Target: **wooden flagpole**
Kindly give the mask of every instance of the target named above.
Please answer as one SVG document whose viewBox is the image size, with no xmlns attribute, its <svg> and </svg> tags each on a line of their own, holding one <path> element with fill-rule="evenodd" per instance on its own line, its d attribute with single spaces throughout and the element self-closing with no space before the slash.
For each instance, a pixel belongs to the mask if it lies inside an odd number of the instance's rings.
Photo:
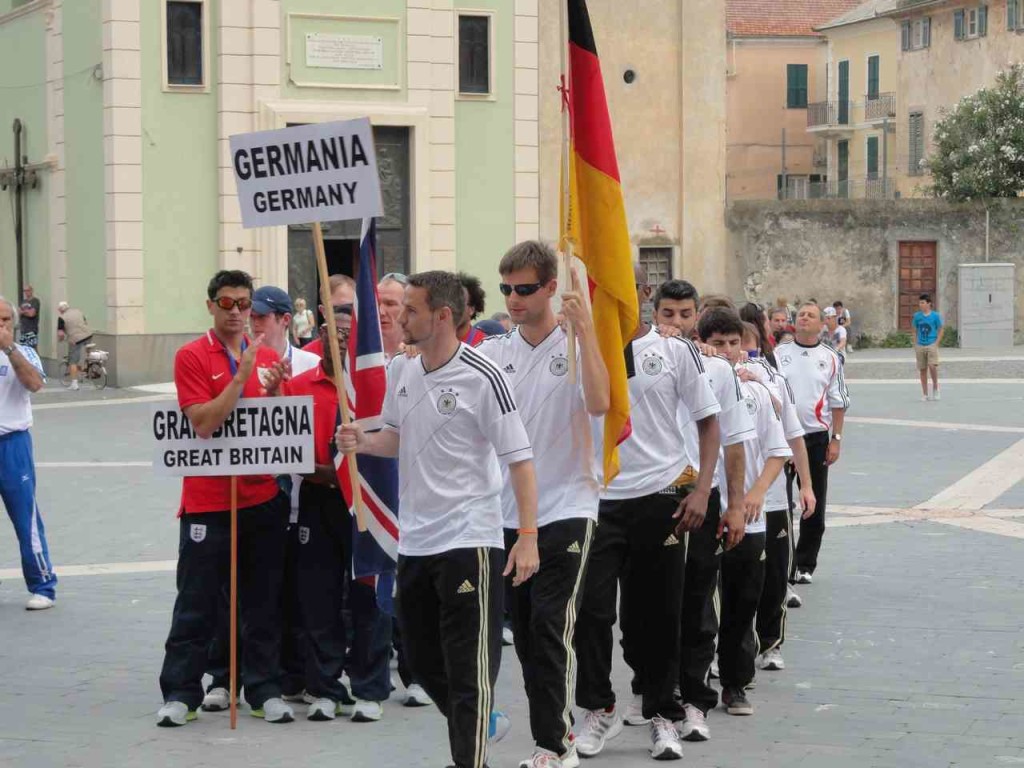
<svg viewBox="0 0 1024 768">
<path fill-rule="evenodd" d="M 568 63 L 568 0 L 559 0 L 560 10 L 560 44 L 562 83 L 562 149 L 560 181 L 561 185 L 561 232 L 563 264 L 566 286 L 572 291 L 572 278 L 573 246 L 569 236 L 570 208 L 571 195 L 570 190 L 571 154 L 570 141 L 570 110 L 569 101 L 570 75 Z M 576 337 L 574 325 L 566 319 L 568 376 L 570 383 L 575 384 L 577 380 Z"/>
<path fill-rule="evenodd" d="M 230 593 L 229 598 L 230 606 L 229 630 L 230 634 L 229 647 L 229 681 L 230 727 L 233 731 L 237 728 L 237 677 L 238 673 L 237 660 L 237 615 L 238 611 L 237 570 L 238 514 L 237 503 L 237 476 L 232 475 L 230 481 Z"/>
<path fill-rule="evenodd" d="M 329 339 L 329 350 L 324 350 L 324 354 L 330 354 L 334 372 L 334 381 L 339 399 L 343 424 L 349 424 L 352 420 L 347 398 L 347 393 L 344 383 L 344 372 L 341 362 L 337 330 L 332 301 L 322 230 L 319 222 L 313 222 L 313 237 L 321 289 L 321 302 L 323 306 Z M 358 532 L 363 532 L 367 530 L 356 458 L 355 454 L 349 454 L 347 458 Z M 355 343 L 351 338 L 349 343 Z"/>
</svg>

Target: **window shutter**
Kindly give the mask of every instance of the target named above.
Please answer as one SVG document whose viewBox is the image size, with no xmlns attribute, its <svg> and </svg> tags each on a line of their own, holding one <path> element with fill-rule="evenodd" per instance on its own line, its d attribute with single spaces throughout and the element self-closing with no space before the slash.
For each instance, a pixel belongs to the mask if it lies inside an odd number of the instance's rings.
<svg viewBox="0 0 1024 768">
<path fill-rule="evenodd" d="M 909 149 L 908 147 L 909 163 L 908 174 L 913 175 L 920 175 L 922 171 L 920 166 L 920 162 L 923 156 L 923 117 L 922 113 L 910 113 L 908 124 Z"/>
<path fill-rule="evenodd" d="M 901 25 L 901 44 L 902 51 L 906 51 L 910 50 L 911 32 L 911 22 L 904 20 Z M 1015 2 L 1015 0 L 1010 0 L 1011 2 Z"/>
<path fill-rule="evenodd" d="M 925 17 L 922 21 L 923 28 L 922 37 L 922 47 L 926 48 L 930 47 L 931 37 L 931 21 L 930 17 Z"/>
<path fill-rule="evenodd" d="M 978 36 L 986 36 L 987 34 L 988 6 L 987 5 L 983 5 L 978 8 Z"/>
<path fill-rule="evenodd" d="M 799 65 L 798 71 L 799 105 L 802 109 L 808 106 L 808 65 Z"/>
<path fill-rule="evenodd" d="M 965 11 L 962 9 L 954 11 L 954 38 L 957 40 L 963 40 L 965 37 Z"/>
<path fill-rule="evenodd" d="M 868 60 L 868 71 L 867 98 L 870 100 L 879 98 L 879 76 L 880 58 L 877 56 L 871 56 Z"/>
<path fill-rule="evenodd" d="M 1018 0 L 1007 0 L 1007 29 L 1012 31 L 1017 28 L 1018 6 Z"/>
</svg>

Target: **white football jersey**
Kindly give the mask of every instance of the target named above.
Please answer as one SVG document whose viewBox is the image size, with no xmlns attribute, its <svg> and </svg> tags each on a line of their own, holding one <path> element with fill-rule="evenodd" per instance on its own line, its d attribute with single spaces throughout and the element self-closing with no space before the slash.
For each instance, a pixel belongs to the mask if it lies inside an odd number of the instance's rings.
<svg viewBox="0 0 1024 768">
<path fill-rule="evenodd" d="M 741 382 L 745 408 L 755 422 L 756 436 L 744 443 L 745 453 L 745 476 L 744 491 L 748 493 L 764 470 L 766 459 L 775 457 L 792 458 L 792 453 L 785 436 L 780 415 L 776 408 L 772 398 L 772 394 L 768 387 L 758 382 Z M 748 524 L 746 529 L 747 533 L 760 533 L 766 530 L 765 513 L 768 509 L 766 493 L 766 502 L 758 519 Z"/>
<path fill-rule="evenodd" d="M 534 348 L 516 329 L 505 335 L 487 337 L 475 349 L 492 360 L 512 384 L 514 397 L 532 448 L 538 488 L 538 525 L 543 526 L 556 521 L 578 517 L 596 519 L 599 497 L 591 425 L 586 409 L 579 365 L 576 385 L 569 382 L 568 371 L 568 338 L 562 327 L 557 327 Z M 507 468 L 503 467 L 502 507 L 505 528 L 519 528 L 519 516 L 514 492 L 509 482 Z"/>
<path fill-rule="evenodd" d="M 382 416 L 384 427 L 400 433 L 399 463 L 400 503 L 399 554 L 423 556 L 461 548 L 489 547 L 504 548 L 501 503 L 502 478 L 498 463 L 511 464 L 532 458 L 532 450 L 508 381 L 492 361 L 462 343 L 451 360 L 439 368 L 427 373 L 420 357 L 395 356 L 389 366 L 388 384 Z"/>
<path fill-rule="evenodd" d="M 830 430 L 832 426 L 832 409 L 848 409 L 850 404 L 849 395 L 845 382 L 843 368 L 839 355 L 829 346 L 820 342 L 811 346 L 802 345 L 793 340 L 778 345 L 774 353 L 780 370 L 786 377 L 793 392 L 799 418 L 807 434 Z"/>
<path fill-rule="evenodd" d="M 688 464 L 683 431 L 679 426 L 684 420 L 679 409 L 684 409 L 687 420 L 698 421 L 721 411 L 706 373 L 701 353 L 690 341 L 677 337 L 662 337 L 653 327 L 647 334 L 630 342 L 626 349 L 627 374 L 630 398 L 631 435 L 618 445 L 620 472 L 601 492 L 601 499 L 631 499 L 655 493 L 673 484 Z M 594 433 L 599 483 L 603 484 L 601 457 L 603 453 L 603 420 L 595 420 Z"/>
<path fill-rule="evenodd" d="M 0 350 L 0 435 L 27 430 L 31 427 L 33 422 L 30 393 L 18 379 L 13 364 L 5 353 Z M 30 364 L 45 376 L 40 358 L 33 348 L 19 344 L 14 345 Z"/>
</svg>

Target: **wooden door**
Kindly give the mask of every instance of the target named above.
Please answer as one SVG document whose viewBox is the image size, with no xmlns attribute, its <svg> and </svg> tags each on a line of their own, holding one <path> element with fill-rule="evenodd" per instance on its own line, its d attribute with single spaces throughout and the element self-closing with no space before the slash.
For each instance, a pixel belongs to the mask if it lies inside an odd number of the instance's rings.
<svg viewBox="0 0 1024 768">
<path fill-rule="evenodd" d="M 932 295 L 934 309 L 939 309 L 936 293 L 937 283 L 937 249 L 935 241 L 908 241 L 899 243 L 899 270 L 898 327 L 900 331 L 912 331 L 911 323 L 913 315 L 918 309 L 919 294 L 926 293 Z"/>
</svg>

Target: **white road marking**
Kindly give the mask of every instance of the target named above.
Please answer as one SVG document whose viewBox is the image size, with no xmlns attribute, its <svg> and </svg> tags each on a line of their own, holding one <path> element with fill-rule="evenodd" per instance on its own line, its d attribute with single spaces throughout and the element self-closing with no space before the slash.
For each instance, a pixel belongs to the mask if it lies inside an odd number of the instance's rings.
<svg viewBox="0 0 1024 768">
<path fill-rule="evenodd" d="M 1024 539 L 1024 524 L 1002 519 L 996 519 L 985 515 L 973 516 L 975 517 L 959 518 L 935 519 L 935 522 L 960 528 L 994 534 L 1002 536 Z"/>
<path fill-rule="evenodd" d="M 915 420 L 869 417 L 849 416 L 844 419 L 846 423 L 892 426 L 949 430 L 968 431 L 995 432 L 1024 434 L 1024 427 L 962 423 L 956 422 L 939 422 Z"/>
<path fill-rule="evenodd" d="M 133 404 L 157 402 L 173 399 L 171 395 L 151 395 L 132 398 L 121 398 L 102 400 L 85 400 L 74 402 L 43 403 L 39 404 L 33 403 L 32 407 L 33 411 L 54 410 Z"/>
<path fill-rule="evenodd" d="M 1020 440 L 930 499 L 916 506 L 916 509 L 928 510 L 933 509 L 980 510 L 997 499 L 1024 478 L 1024 440 Z"/>
<path fill-rule="evenodd" d="M 148 468 L 152 467 L 152 462 L 36 462 L 35 466 L 37 469 L 64 468 L 125 468 L 129 467 Z"/>
<path fill-rule="evenodd" d="M 74 565 L 65 565 L 55 564 L 54 570 L 60 578 L 74 576 L 94 576 L 117 575 L 147 573 L 172 572 L 176 569 L 177 561 L 173 560 L 153 561 Z M 0 569 L 0 579 L 14 579 L 22 577 L 22 572 L 20 568 Z"/>
</svg>

